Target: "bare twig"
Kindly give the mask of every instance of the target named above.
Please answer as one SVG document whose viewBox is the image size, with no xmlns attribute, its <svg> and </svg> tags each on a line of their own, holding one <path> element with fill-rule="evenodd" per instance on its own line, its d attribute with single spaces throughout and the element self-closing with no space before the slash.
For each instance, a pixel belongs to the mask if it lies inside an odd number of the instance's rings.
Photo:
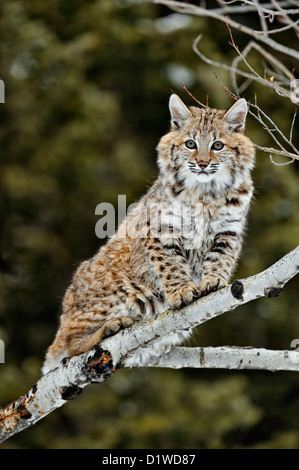
<svg viewBox="0 0 299 470">
<path fill-rule="evenodd" d="M 267 34 L 268 32 L 268 28 L 264 13 L 259 3 L 259 0 L 254 0 L 254 4 L 256 5 L 256 9 L 258 13 L 260 20 L 261 25 L 263 33 L 263 34 Z"/>
<path fill-rule="evenodd" d="M 235 3 L 240 0 L 234 0 L 230 2 L 225 1 L 217 0 L 220 5 L 221 5 L 222 9 L 218 9 L 219 12 L 223 11 L 223 14 L 236 14 L 252 12 L 256 12 L 256 4 L 252 1 L 242 1 L 242 5 L 238 5 L 233 7 L 228 7 L 228 5 Z M 282 13 L 274 11 L 272 3 L 264 3 L 259 6 L 260 11 L 266 14 L 276 16 Z M 287 7 L 291 7 L 291 2 L 288 0 L 284 1 L 281 1 L 280 4 L 282 8 L 287 8 L 287 9 L 288 14 L 299 14 L 299 9 L 292 9 Z M 294 3 L 295 6 L 295 2 Z"/>
<path fill-rule="evenodd" d="M 282 87 L 276 82 L 274 80 L 268 81 L 265 76 L 261 77 L 256 71 L 249 63 L 246 58 L 247 54 L 253 46 L 257 50 L 262 50 L 255 46 L 256 43 L 252 42 L 250 48 L 249 46 L 243 51 L 246 51 L 245 54 L 240 52 L 239 48 L 236 45 L 229 25 L 227 25 L 229 31 L 230 39 L 231 39 L 230 43 L 239 55 L 240 60 L 247 66 L 251 73 L 251 79 L 257 81 L 261 83 L 265 86 L 269 87 L 275 90 L 280 96 L 284 96 L 290 98 L 291 92 Z M 281 66 L 283 65 L 269 53 L 262 55 L 265 57 L 267 57 L 267 59 L 270 63 L 275 65 L 281 69 L 285 71 L 285 67 Z M 291 80 L 292 75 L 289 71 L 288 74 Z"/>
<path fill-rule="evenodd" d="M 267 80 L 259 75 L 249 64 L 246 59 L 246 57 L 250 51 L 254 48 L 266 57 L 270 61 L 286 73 L 288 77 L 287 85 L 289 86 L 290 82 L 293 78 L 292 74 L 276 59 L 271 60 L 273 56 L 272 56 L 261 48 L 257 43 L 253 42 L 248 43 L 242 54 L 233 42 L 233 45 L 236 49 L 239 55 L 240 56 L 233 60 L 232 66 L 207 58 L 198 48 L 198 44 L 202 37 L 202 33 L 193 41 L 193 50 L 196 54 L 199 57 L 206 63 L 221 68 L 230 72 L 232 79 L 233 87 L 236 91 L 238 88 L 235 76 L 237 74 L 252 81 L 255 81 L 261 83 L 265 86 L 274 90 L 279 94 L 288 98 L 290 98 L 292 92 L 288 89 L 282 88 L 276 81 L 275 83 Z M 237 63 L 242 60 L 250 68 L 252 73 L 249 73 L 239 69 L 236 67 Z"/>
<path fill-rule="evenodd" d="M 280 130 L 270 117 L 257 105 L 257 100 L 255 97 L 255 103 L 247 102 L 249 107 L 249 112 L 263 127 L 265 131 L 269 133 L 273 139 L 282 150 L 277 150 L 277 149 L 259 146 L 259 145 L 254 143 L 255 147 L 258 149 L 268 153 L 272 153 L 288 157 L 292 159 L 292 160 L 286 163 L 278 164 L 274 162 L 272 157 L 270 154 L 270 159 L 273 164 L 280 165 L 284 165 L 292 163 L 295 160 L 299 160 L 299 152 L 293 144 L 291 140 L 286 137 Z M 286 142 L 288 144 L 293 148 L 295 152 L 294 153 L 287 151 L 272 132 L 277 131 Z M 226 94 L 232 98 L 232 99 L 237 100 L 239 97 L 228 89 L 222 82 L 214 71 L 214 75 L 221 85 Z M 269 128 L 267 124 L 263 120 L 262 115 L 268 120 L 272 127 L 273 128 Z M 255 108 L 257 112 L 256 115 L 250 108 L 251 107 Z M 293 119 L 291 129 L 294 124 L 294 116 Z M 292 135 L 292 131 L 290 134 Z"/>
<path fill-rule="evenodd" d="M 199 100 L 195 98 L 193 94 L 188 90 L 183 82 L 182 81 L 182 85 L 184 89 L 192 98 L 196 103 L 203 107 L 207 107 L 207 105 L 205 105 L 199 101 Z"/>
<path fill-rule="evenodd" d="M 195 16 L 206 17 L 212 18 L 219 21 L 227 24 L 231 27 L 254 38 L 257 41 L 265 44 L 275 51 L 279 52 L 293 58 L 294 59 L 299 60 L 299 52 L 296 50 L 279 43 L 271 38 L 267 35 L 263 34 L 260 31 L 256 31 L 248 26 L 237 21 L 225 15 L 227 12 L 222 9 L 210 9 L 183 2 L 172 0 L 146 0 L 151 3 L 164 5 L 179 13 L 188 14 Z M 298 13 L 298 8 L 294 12 Z"/>
</svg>

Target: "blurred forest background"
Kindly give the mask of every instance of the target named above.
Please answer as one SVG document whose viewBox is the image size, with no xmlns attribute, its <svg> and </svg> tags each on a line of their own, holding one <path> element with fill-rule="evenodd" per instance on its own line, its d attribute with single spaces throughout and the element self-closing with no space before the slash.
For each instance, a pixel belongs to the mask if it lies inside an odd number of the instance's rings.
<svg viewBox="0 0 299 470">
<path fill-rule="evenodd" d="M 210 57 L 227 64 L 237 54 L 228 43 L 229 37 L 226 26 L 206 19 L 176 15 L 163 7 L 135 0 L 11 0 L 1 2 L 0 78 L 5 82 L 5 104 L 0 104 L 0 224 L 0 337 L 5 343 L 6 363 L 0 365 L 0 403 L 3 407 L 25 393 L 40 378 L 40 370 L 46 349 L 54 337 L 60 312 L 60 303 L 75 268 L 81 261 L 93 255 L 102 243 L 95 235 L 95 207 L 102 202 L 117 204 L 117 195 L 126 194 L 128 204 L 137 200 L 157 176 L 155 148 L 159 139 L 169 128 L 168 98 L 175 91 L 189 106 L 194 104 L 182 86 L 182 82 L 203 103 L 208 93 L 210 107 L 228 108 L 232 103 L 215 78 L 211 68 L 201 62 L 192 50 L 192 42 L 199 33 L 203 33 L 201 48 Z M 1 448 L 108 448 L 112 449 L 157 448 L 299 448 L 299 377 L 295 372 L 163 370 L 146 369 L 121 370 L 104 384 L 88 386 L 81 396 L 2 444 Z M 245 247 L 235 278 L 252 275 L 268 267 L 298 244 L 299 222 L 299 164 L 275 167 L 264 152 L 258 152 L 254 177 L 256 188 L 255 199 L 251 210 Z M 258 300 L 203 325 L 196 332 L 191 344 L 206 346 L 231 345 L 289 349 L 292 340 L 299 337 L 298 277 L 287 284 L 284 294 L 280 298 Z M 262 108 L 288 133 L 295 106 L 272 91 L 254 85 L 244 94 L 248 100 L 255 90 Z M 273 142 L 256 121 L 248 117 L 247 134 L 259 145 L 273 146 Z M 288 31 L 282 37 L 292 48 L 298 48 L 298 39 Z M 249 39 L 243 35 L 234 32 L 235 42 L 242 48 Z M 229 86 L 228 75 L 218 70 L 219 77 Z M 294 130 L 294 142 L 298 141 L 298 124 Z"/>
</svg>

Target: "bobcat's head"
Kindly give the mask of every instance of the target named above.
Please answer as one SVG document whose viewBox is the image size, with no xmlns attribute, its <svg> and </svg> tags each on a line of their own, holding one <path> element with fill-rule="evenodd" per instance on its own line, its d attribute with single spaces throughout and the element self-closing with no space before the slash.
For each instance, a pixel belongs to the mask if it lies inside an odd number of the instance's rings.
<svg viewBox="0 0 299 470">
<path fill-rule="evenodd" d="M 245 121 L 247 113 L 247 104 L 245 99 L 240 99 L 227 111 L 205 108 L 187 107 L 177 95 L 171 95 L 169 105 L 171 116 L 171 131 L 162 138 L 158 146 L 159 156 L 158 161 L 162 175 L 174 184 L 183 188 L 197 188 L 204 192 L 222 193 L 239 184 L 254 167 L 254 147 L 250 139 L 244 135 Z"/>
</svg>

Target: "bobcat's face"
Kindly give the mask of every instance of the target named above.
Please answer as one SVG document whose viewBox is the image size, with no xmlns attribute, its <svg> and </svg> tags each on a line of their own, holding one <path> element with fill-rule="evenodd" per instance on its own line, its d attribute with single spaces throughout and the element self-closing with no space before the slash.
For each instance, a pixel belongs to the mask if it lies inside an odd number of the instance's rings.
<svg viewBox="0 0 299 470">
<path fill-rule="evenodd" d="M 172 116 L 172 131 L 162 138 L 158 147 L 160 160 L 160 167 L 165 175 L 172 175 L 175 186 L 183 188 L 202 188 L 205 192 L 209 190 L 209 183 L 212 183 L 212 189 L 219 191 L 226 190 L 234 184 L 242 174 L 252 170 L 254 162 L 254 151 L 252 143 L 243 133 L 247 108 L 245 100 L 240 100 L 226 112 L 208 108 L 203 109 L 195 108 L 188 108 L 174 94 L 169 104 Z"/>
<path fill-rule="evenodd" d="M 188 181 L 195 183 L 200 182 L 206 183 L 218 177 L 223 177 L 227 170 L 226 167 L 232 166 L 228 162 L 229 158 L 234 158 L 233 152 L 230 152 L 227 146 L 226 139 L 214 132 L 213 135 L 202 136 L 193 134 L 193 136 L 187 135 L 181 144 L 177 146 L 176 151 L 177 155 L 181 154 L 181 163 Z M 190 171 L 192 175 L 188 175 Z"/>
<path fill-rule="evenodd" d="M 219 169 L 220 162 L 217 156 L 217 152 L 221 152 L 224 148 L 224 144 L 222 141 L 218 140 L 207 145 L 201 141 L 196 141 L 192 139 L 188 139 L 185 143 L 186 147 L 191 150 L 190 145 L 195 150 L 188 156 L 187 165 L 189 170 L 197 177 L 198 181 L 206 182 L 211 180 L 218 175 L 216 175 Z"/>
</svg>

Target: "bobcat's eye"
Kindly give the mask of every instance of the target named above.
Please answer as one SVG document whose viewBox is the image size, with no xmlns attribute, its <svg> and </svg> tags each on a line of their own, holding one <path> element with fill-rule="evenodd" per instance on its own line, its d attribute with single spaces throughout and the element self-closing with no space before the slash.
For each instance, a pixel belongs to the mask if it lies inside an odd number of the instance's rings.
<svg viewBox="0 0 299 470">
<path fill-rule="evenodd" d="M 197 147 L 197 145 L 195 141 L 191 139 L 190 139 L 185 142 L 185 146 L 189 149 L 196 149 Z"/>
<path fill-rule="evenodd" d="M 218 151 L 222 149 L 223 149 L 224 145 L 221 141 L 215 141 L 212 146 L 211 148 L 214 150 Z"/>
</svg>

